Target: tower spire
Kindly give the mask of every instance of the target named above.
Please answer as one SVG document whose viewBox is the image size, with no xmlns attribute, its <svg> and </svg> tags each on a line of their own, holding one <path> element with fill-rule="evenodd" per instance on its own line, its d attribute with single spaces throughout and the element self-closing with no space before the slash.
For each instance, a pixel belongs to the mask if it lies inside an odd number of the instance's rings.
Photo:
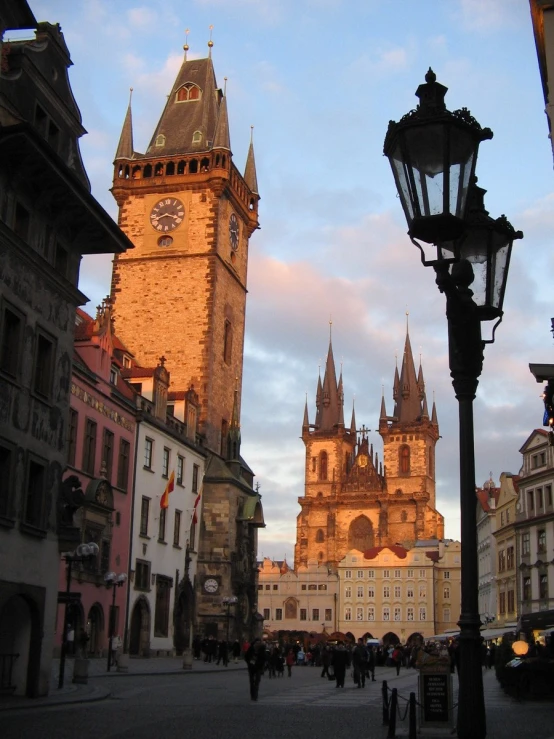
<svg viewBox="0 0 554 739">
<path fill-rule="evenodd" d="M 226 95 L 223 95 L 219 108 L 219 111 L 213 145 L 213 148 L 221 148 L 231 151 L 230 141 L 230 137 Z M 225 78 L 226 83 L 227 78 Z"/>
<path fill-rule="evenodd" d="M 304 415 L 302 427 L 303 432 L 305 431 L 309 431 L 309 424 L 308 407 L 307 392 L 306 394 L 305 407 L 304 411 Z"/>
<path fill-rule="evenodd" d="M 187 59 L 187 54 L 189 49 L 188 40 L 189 28 L 185 29 L 185 43 L 183 47 L 184 52 L 184 60 L 186 63 Z"/>
<path fill-rule="evenodd" d="M 244 174 L 244 179 L 248 187 L 249 187 L 253 194 L 259 195 L 255 161 L 253 139 L 253 126 L 251 126 L 251 137 Z"/>
<path fill-rule="evenodd" d="M 234 393 L 232 415 L 228 435 L 228 460 L 240 460 L 240 453 L 241 437 L 239 415 L 239 399 L 238 378 L 236 378 L 236 384 Z"/>
<path fill-rule="evenodd" d="M 356 434 L 356 428 L 355 407 L 355 403 L 353 399 L 352 410 L 352 414 L 350 428 L 350 433 L 355 436 Z"/>
<path fill-rule="evenodd" d="M 338 384 L 336 378 L 336 372 L 332 346 L 332 342 L 330 337 L 328 352 L 322 389 L 321 422 L 320 426 L 321 430 L 331 431 L 336 427 L 339 422 L 340 413 L 339 409 L 340 403 L 339 399 Z M 330 320 L 330 328 L 332 323 Z"/>
<path fill-rule="evenodd" d="M 134 152 L 133 141 L 132 118 L 131 104 L 132 98 L 133 88 L 130 88 L 130 92 L 128 106 L 125 117 L 120 138 L 116 152 L 115 159 L 132 159 Z"/>
<path fill-rule="evenodd" d="M 398 370 L 395 371 L 395 381 L 396 395 L 395 399 L 397 404 L 395 415 L 399 422 L 411 422 L 421 418 L 421 395 L 418 380 L 415 369 L 408 328 L 407 326 L 405 343 L 402 364 L 399 380 L 397 385 L 397 378 Z"/>
</svg>

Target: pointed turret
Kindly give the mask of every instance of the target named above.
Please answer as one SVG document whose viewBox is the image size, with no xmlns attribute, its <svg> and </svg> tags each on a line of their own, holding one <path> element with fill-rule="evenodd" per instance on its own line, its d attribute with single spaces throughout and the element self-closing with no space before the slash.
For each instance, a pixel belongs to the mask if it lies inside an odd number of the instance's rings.
<svg viewBox="0 0 554 739">
<path fill-rule="evenodd" d="M 421 416 L 422 420 L 427 420 L 429 419 L 429 415 L 427 401 L 425 393 L 423 396 L 423 402 Z"/>
<path fill-rule="evenodd" d="M 387 418 L 385 402 L 384 394 L 383 392 L 381 402 L 380 417 L 379 419 L 380 423 L 383 422 L 387 423 Z"/>
<path fill-rule="evenodd" d="M 356 422 L 355 413 L 354 402 L 353 400 L 352 414 L 350 428 L 350 433 L 355 436 L 356 434 Z"/>
<path fill-rule="evenodd" d="M 132 89 L 131 87 L 128 106 L 123 126 L 115 157 L 115 159 L 132 159 L 134 153 L 133 138 L 131 101 L 132 93 Z"/>
<path fill-rule="evenodd" d="M 251 139 L 247 157 L 244 175 L 244 179 L 247 185 L 254 194 L 259 195 L 256 170 L 253 141 L 253 127 L 251 130 Z"/>
<path fill-rule="evenodd" d="M 412 422 L 421 418 L 421 404 L 420 393 L 411 346 L 408 330 L 407 330 L 401 371 L 399 381 L 399 391 L 397 402 L 396 415 L 399 422 Z M 395 374 L 395 385 L 396 383 L 396 372 Z"/>
<path fill-rule="evenodd" d="M 226 96 L 224 95 L 221 100 L 215 135 L 213 143 L 213 148 L 231 150 L 230 141 L 229 123 L 228 118 Z"/>
<path fill-rule="evenodd" d="M 321 411 L 323 390 L 322 387 L 321 376 L 319 373 L 316 394 L 316 413 L 315 424 L 316 428 L 319 428 L 321 424 Z"/>
<path fill-rule="evenodd" d="M 433 401 L 431 419 L 431 423 L 438 426 L 438 421 L 436 407 L 435 401 Z"/>
<path fill-rule="evenodd" d="M 343 388 L 342 369 L 342 365 L 337 389 L 338 394 L 339 406 L 339 415 L 338 422 L 339 426 L 344 427 L 344 393 Z"/>
<path fill-rule="evenodd" d="M 399 396 L 400 388 L 400 383 L 398 370 L 398 366 L 396 364 L 395 371 L 395 372 L 393 384 L 393 399 L 396 403 L 397 401 Z"/>
<path fill-rule="evenodd" d="M 302 427 L 303 432 L 305 431 L 309 431 L 309 421 L 308 410 L 308 406 L 307 395 L 306 397 L 303 422 Z"/>
<path fill-rule="evenodd" d="M 421 359 L 420 361 L 417 379 L 417 385 L 419 393 L 420 398 L 422 401 L 424 396 L 425 390 L 425 385 L 423 377 L 423 372 L 421 363 Z"/>
</svg>

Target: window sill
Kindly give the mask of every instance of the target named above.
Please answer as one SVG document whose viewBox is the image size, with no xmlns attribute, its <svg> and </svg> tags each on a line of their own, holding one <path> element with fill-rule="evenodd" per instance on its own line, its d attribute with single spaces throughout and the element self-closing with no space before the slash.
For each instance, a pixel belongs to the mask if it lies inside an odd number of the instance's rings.
<svg viewBox="0 0 554 739">
<path fill-rule="evenodd" d="M 182 550 L 182 547 L 178 544 L 174 543 L 173 546 L 173 548 L 180 550 Z"/>
<path fill-rule="evenodd" d="M 139 534 L 139 538 L 146 539 L 146 540 L 150 540 L 152 538 L 146 534 L 140 533 Z"/>
<path fill-rule="evenodd" d="M 167 545 L 167 541 L 166 541 L 162 539 L 158 539 L 157 541 L 159 545 L 160 544 Z"/>
<path fill-rule="evenodd" d="M 40 528 L 23 521 L 20 524 L 20 528 L 21 532 L 37 538 L 46 538 L 48 532 L 44 529 Z"/>
<path fill-rule="evenodd" d="M 155 474 L 154 470 L 150 467 L 148 467 L 145 465 L 144 467 L 143 465 L 143 470 L 146 471 L 151 472 L 149 473 Z"/>
<path fill-rule="evenodd" d="M 177 480 L 176 483 L 176 485 L 184 489 L 185 487 L 182 480 Z"/>
</svg>

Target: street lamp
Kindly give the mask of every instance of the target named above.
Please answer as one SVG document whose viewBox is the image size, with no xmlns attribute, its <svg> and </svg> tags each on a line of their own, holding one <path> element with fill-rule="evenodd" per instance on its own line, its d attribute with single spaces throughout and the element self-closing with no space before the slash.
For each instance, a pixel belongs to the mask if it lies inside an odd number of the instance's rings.
<svg viewBox="0 0 554 739">
<path fill-rule="evenodd" d="M 457 732 L 459 739 L 483 739 L 487 734 L 482 680 L 480 622 L 478 603 L 478 563 L 476 517 L 473 403 L 482 369 L 484 344 L 494 342 L 494 332 L 502 318 L 502 307 L 513 239 L 522 237 L 504 217 L 493 220 L 484 208 L 483 199 L 484 191 L 476 185 L 475 170 L 479 144 L 493 135 L 489 128 L 483 129 L 467 109 L 451 112 L 446 109 L 444 99 L 447 88 L 437 82 L 431 68 L 416 93 L 420 100 L 417 109 L 404 116 L 398 123 L 390 121 L 383 152 L 389 158 L 400 198 L 408 224 L 408 235 L 420 251 L 423 264 L 435 268 L 437 288 L 445 294 L 448 324 L 450 372 L 459 408 L 461 542 L 461 607 L 459 645 L 459 690 Z M 490 341 L 482 341 L 481 321 L 496 320 Z M 429 259 L 428 252 L 416 239 L 434 247 L 436 251 Z"/>
<path fill-rule="evenodd" d="M 67 650 L 68 614 L 69 604 L 75 600 L 80 599 L 80 593 L 76 593 L 72 594 L 70 590 L 72 573 L 72 566 L 74 562 L 85 562 L 97 556 L 99 552 L 99 547 L 95 542 L 79 544 L 73 552 L 67 552 L 62 555 L 66 563 L 66 592 L 62 593 L 65 606 L 63 624 L 62 642 L 61 646 L 59 672 L 58 689 L 62 688 L 64 684 L 65 662 Z"/>
<path fill-rule="evenodd" d="M 231 605 L 236 605 L 239 599 L 235 596 L 227 596 L 222 598 L 222 603 L 226 606 L 227 636 L 227 642 L 229 642 L 230 630 L 230 609 Z"/>
<path fill-rule="evenodd" d="M 109 572 L 104 575 L 104 579 L 107 588 L 112 588 L 112 603 L 110 611 L 109 624 L 109 643 L 108 650 L 107 671 L 109 672 L 111 668 L 113 639 L 115 628 L 115 610 L 116 588 L 123 586 L 127 579 L 127 575 L 124 573 L 117 574 L 113 572 Z"/>
</svg>

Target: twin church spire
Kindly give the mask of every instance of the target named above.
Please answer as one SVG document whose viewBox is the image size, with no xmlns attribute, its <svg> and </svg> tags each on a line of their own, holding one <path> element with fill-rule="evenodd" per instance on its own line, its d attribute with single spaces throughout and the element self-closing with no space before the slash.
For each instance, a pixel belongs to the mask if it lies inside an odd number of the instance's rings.
<svg viewBox="0 0 554 739">
<path fill-rule="evenodd" d="M 384 394 L 381 401 L 380 422 L 411 423 L 431 420 L 431 424 L 438 424 L 435 402 L 434 401 L 430 420 L 421 361 L 417 374 L 415 368 L 409 333 L 407 329 L 401 371 L 396 366 L 393 384 L 394 411 L 392 416 L 387 416 Z M 311 428 L 316 431 L 328 433 L 339 428 L 344 428 L 344 397 L 342 371 L 337 382 L 335 364 L 331 339 L 330 338 L 323 382 L 319 374 L 316 392 L 316 410 L 315 423 L 310 425 L 307 398 L 305 405 L 303 423 L 303 431 L 307 431 Z M 356 433 L 355 411 L 353 406 L 350 428 L 352 434 Z"/>
</svg>

